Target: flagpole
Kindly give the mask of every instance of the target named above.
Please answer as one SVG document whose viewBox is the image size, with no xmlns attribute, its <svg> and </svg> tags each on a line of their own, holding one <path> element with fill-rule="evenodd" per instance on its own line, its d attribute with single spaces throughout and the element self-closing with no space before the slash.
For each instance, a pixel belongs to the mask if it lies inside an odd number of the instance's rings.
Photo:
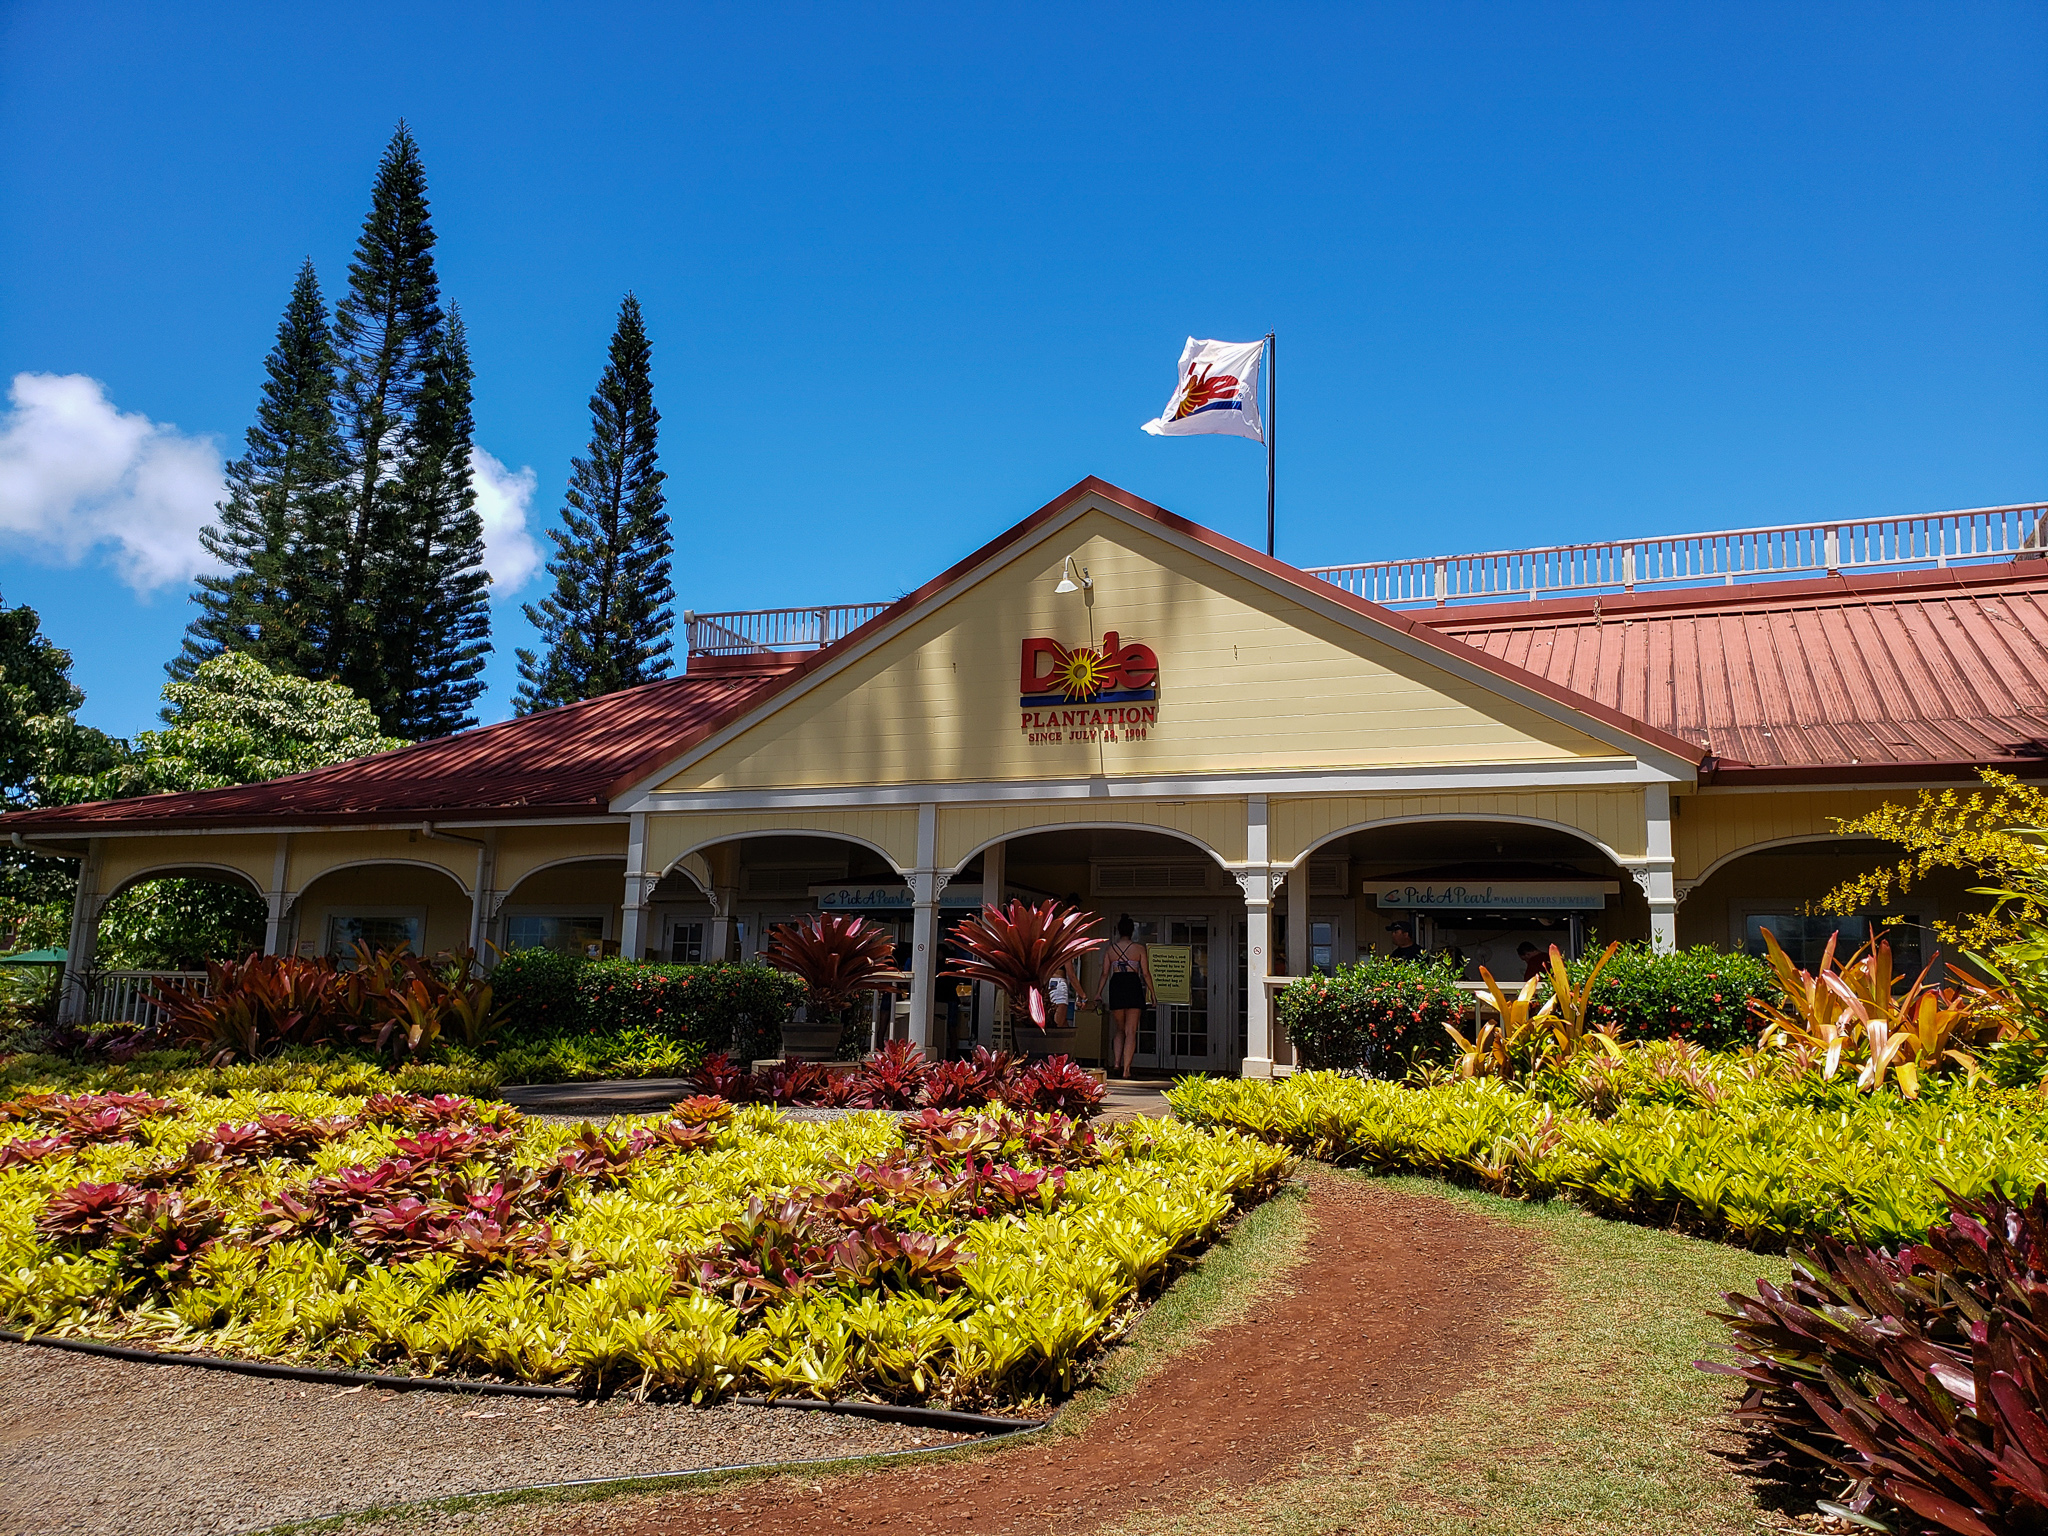
<svg viewBox="0 0 2048 1536">
<path fill-rule="evenodd" d="M 1265 338 L 1267 346 L 1267 404 L 1265 430 L 1268 463 L 1267 468 L 1268 511 L 1267 524 L 1267 550 L 1269 557 L 1275 556 L 1275 503 L 1274 442 L 1276 431 L 1277 403 L 1277 332 L 1269 332 Z"/>
</svg>

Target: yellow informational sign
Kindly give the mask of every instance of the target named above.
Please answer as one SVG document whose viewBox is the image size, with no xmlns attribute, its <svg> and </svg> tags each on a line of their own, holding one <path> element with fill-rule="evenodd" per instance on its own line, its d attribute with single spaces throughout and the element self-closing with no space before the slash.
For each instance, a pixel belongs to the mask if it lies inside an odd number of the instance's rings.
<svg viewBox="0 0 2048 1536">
<path fill-rule="evenodd" d="M 1185 945 L 1147 945 L 1148 955 L 1157 1001 L 1161 1004 L 1192 1005 L 1192 949 Z"/>
</svg>

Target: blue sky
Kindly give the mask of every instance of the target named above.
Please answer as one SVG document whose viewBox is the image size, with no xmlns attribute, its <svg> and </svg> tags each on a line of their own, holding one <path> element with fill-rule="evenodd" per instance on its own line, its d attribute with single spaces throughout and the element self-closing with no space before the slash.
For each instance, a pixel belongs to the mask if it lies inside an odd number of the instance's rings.
<svg viewBox="0 0 2048 1536">
<path fill-rule="evenodd" d="M 340 288 L 378 154 L 401 115 L 413 125 L 429 167 L 445 293 L 464 307 L 476 359 L 478 444 L 504 466 L 498 505 L 516 512 L 530 468 L 529 530 L 552 521 L 620 294 L 640 293 L 653 337 L 682 609 L 866 600 L 898 595 L 1090 472 L 1252 543 L 1263 539 L 1263 455 L 1243 440 L 1147 438 L 1184 337 L 1280 335 L 1280 555 L 1309 564 L 2048 497 L 2048 6 L 1425 4 L 1409 6 L 5 6 L 0 28 L 0 375 L 86 376 L 105 389 L 32 381 L 0 424 L 0 588 L 75 652 L 90 722 L 125 733 L 147 726 L 184 622 L 189 510 L 214 444 L 237 453 L 293 270 L 310 254 L 331 296 Z M 538 579 L 499 595 L 487 719 L 505 715 Z M 68 404 L 97 410 L 95 432 L 35 438 Z"/>
</svg>

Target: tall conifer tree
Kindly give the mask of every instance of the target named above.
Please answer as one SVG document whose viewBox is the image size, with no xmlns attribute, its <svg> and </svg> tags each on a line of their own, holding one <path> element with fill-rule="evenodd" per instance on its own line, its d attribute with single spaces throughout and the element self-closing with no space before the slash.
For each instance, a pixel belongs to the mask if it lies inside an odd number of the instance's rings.
<svg viewBox="0 0 2048 1536">
<path fill-rule="evenodd" d="M 545 653 L 517 652 L 522 683 L 514 702 L 519 713 L 609 693 L 666 676 L 672 647 L 671 535 L 657 456 L 659 416 L 653 401 L 649 346 L 638 301 L 630 292 L 622 302 L 606 365 L 591 401 L 592 430 L 585 456 L 574 459 L 560 528 L 549 530 L 556 551 L 547 568 L 554 581 L 554 592 L 524 612 L 546 641 Z"/>
<path fill-rule="evenodd" d="M 415 425 L 416 443 L 402 481 L 405 553 L 389 577 L 381 612 L 400 628 L 383 639 L 394 689 L 405 702 L 397 723 L 417 739 L 440 735 L 475 723 L 470 708 L 483 689 L 484 659 L 491 649 L 482 521 L 476 505 L 471 459 L 473 374 L 460 307 L 452 307 L 439 346 L 429 362 Z"/>
<path fill-rule="evenodd" d="M 220 521 L 201 530 L 201 544 L 227 570 L 199 576 L 194 599 L 200 609 L 168 671 L 180 679 L 222 651 L 243 651 L 279 671 L 305 676 L 319 671 L 324 657 L 324 632 L 332 609 L 332 559 L 342 501 L 341 447 L 333 407 L 337 361 L 324 300 L 310 259 L 299 272 L 265 367 L 265 383 L 243 457 L 226 466 L 228 497 L 217 506 Z"/>
<path fill-rule="evenodd" d="M 335 336 L 341 357 L 340 412 L 347 488 L 320 669 L 371 702 L 386 733 L 418 739 L 473 724 L 468 708 L 482 690 L 481 657 L 488 648 L 480 527 L 470 477 L 470 381 L 466 342 L 441 309 L 424 168 L 416 143 L 402 122 L 383 155 L 349 275 L 349 293 L 336 309 Z"/>
</svg>

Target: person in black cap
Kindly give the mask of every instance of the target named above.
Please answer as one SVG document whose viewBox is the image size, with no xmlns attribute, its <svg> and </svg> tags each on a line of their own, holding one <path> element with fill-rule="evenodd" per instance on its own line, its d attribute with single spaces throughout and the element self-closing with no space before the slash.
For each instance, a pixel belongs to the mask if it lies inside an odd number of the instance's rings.
<svg viewBox="0 0 2048 1536">
<path fill-rule="evenodd" d="M 1393 938 L 1393 946 L 1388 957 L 1398 961 L 1417 961 L 1423 958 L 1424 952 L 1416 942 L 1412 926 L 1407 920 L 1397 920 L 1387 926 L 1387 931 Z"/>
</svg>

